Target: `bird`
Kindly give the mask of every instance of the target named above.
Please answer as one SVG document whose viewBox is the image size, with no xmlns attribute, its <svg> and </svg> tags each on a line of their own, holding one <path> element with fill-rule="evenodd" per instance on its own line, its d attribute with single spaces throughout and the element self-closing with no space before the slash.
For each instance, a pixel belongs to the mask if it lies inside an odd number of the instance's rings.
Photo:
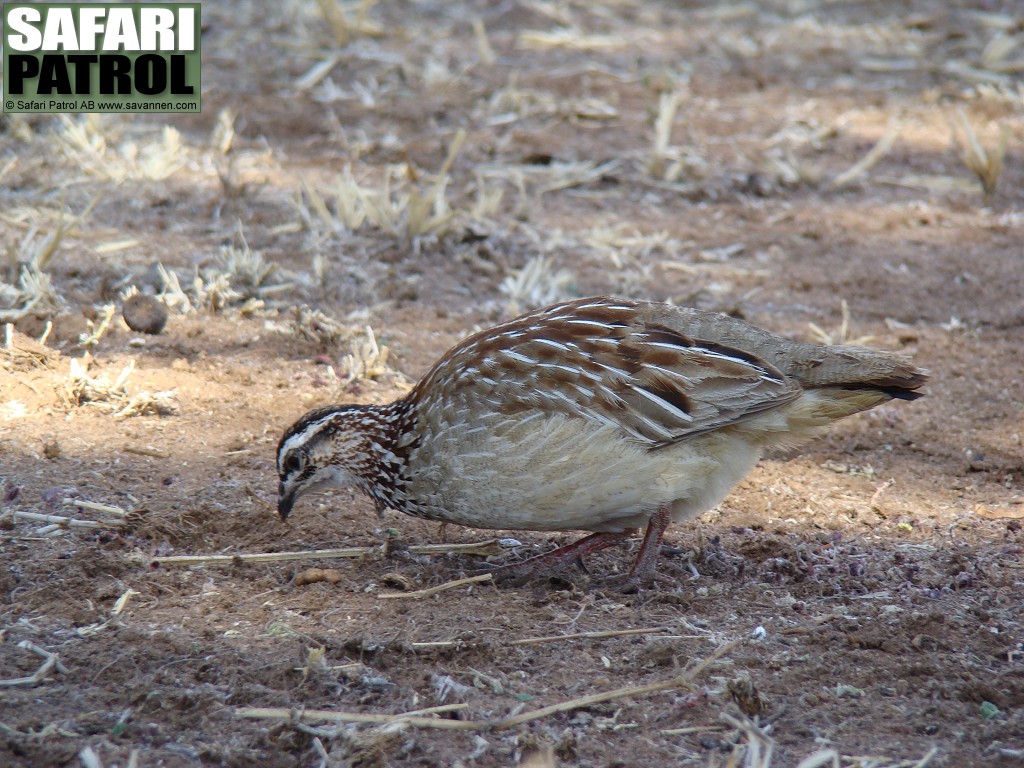
<svg viewBox="0 0 1024 768">
<path fill-rule="evenodd" d="M 277 452 L 279 516 L 286 521 L 298 497 L 316 489 L 352 486 L 372 498 L 379 513 L 390 508 L 415 517 L 485 529 L 591 532 L 576 542 L 508 566 L 517 579 L 555 574 L 590 554 L 623 541 L 643 527 L 646 534 L 622 589 L 633 592 L 654 582 L 663 535 L 670 524 L 691 520 L 719 504 L 767 451 L 793 449 L 825 431 L 832 422 L 894 399 L 917 400 L 929 374 L 903 355 L 861 347 L 796 342 L 724 314 L 654 302 L 600 296 L 563 302 L 527 313 L 467 337 L 444 354 L 405 396 L 383 405 L 340 404 L 309 410 L 282 433 Z"/>
</svg>

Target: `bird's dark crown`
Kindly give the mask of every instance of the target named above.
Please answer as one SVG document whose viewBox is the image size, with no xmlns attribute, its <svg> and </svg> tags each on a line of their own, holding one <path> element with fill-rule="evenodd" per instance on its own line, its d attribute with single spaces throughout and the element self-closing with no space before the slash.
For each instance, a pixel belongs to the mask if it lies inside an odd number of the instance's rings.
<svg viewBox="0 0 1024 768">
<path fill-rule="evenodd" d="M 336 404 L 321 407 L 308 411 L 291 425 L 283 434 L 279 443 L 277 451 L 279 455 L 287 442 L 293 437 L 307 430 L 312 424 L 316 423 L 333 414 L 341 414 L 349 412 L 365 412 L 375 409 L 377 406 L 363 405 L 352 405 Z"/>
</svg>

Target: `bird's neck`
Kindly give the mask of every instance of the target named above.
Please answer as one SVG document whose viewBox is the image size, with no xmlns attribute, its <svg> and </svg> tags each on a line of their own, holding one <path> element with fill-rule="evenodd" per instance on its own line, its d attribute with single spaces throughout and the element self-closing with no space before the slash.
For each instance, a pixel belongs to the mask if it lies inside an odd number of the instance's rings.
<svg viewBox="0 0 1024 768">
<path fill-rule="evenodd" d="M 378 505 L 402 509 L 404 479 L 408 458 L 416 443 L 411 404 L 405 398 L 386 405 L 369 408 L 360 414 L 360 429 L 365 438 L 364 448 L 366 460 L 357 471 L 361 489 L 374 499 Z"/>
</svg>

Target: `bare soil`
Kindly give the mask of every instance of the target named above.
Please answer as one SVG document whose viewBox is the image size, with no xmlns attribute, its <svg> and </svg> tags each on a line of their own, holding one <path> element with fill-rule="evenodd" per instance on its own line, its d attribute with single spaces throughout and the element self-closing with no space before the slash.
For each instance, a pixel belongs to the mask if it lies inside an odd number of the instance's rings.
<svg viewBox="0 0 1024 768">
<path fill-rule="evenodd" d="M 834 749 L 845 765 L 1013 765 L 1024 757 L 1024 408 L 1024 95 L 1024 23 L 1018 3 L 850 3 L 458 2 L 374 6 L 340 48 L 313 2 L 205 4 L 203 113 L 197 115 L 5 117 L 0 138 L 0 232 L 14 261 L 70 223 L 45 271 L 61 304 L 18 318 L 0 349 L 0 553 L 0 668 L 5 679 L 31 674 L 44 659 L 17 644 L 26 640 L 60 658 L 38 684 L 0 687 L 0 765 L 74 766 L 88 747 L 105 766 L 510 766 L 737 765 L 793 766 L 819 750 Z M 287 526 L 275 517 L 274 451 L 281 430 L 308 408 L 332 402 L 387 402 L 463 335 L 547 299 L 596 294 L 629 295 L 729 311 L 775 331 L 810 340 L 813 330 L 904 352 L 933 372 L 925 400 L 891 404 L 847 421 L 795 456 L 766 459 L 715 512 L 669 532 L 661 584 L 634 597 L 616 593 L 609 580 L 629 566 L 631 552 L 609 549 L 566 578 L 510 588 L 474 583 L 421 599 L 380 596 L 444 583 L 484 568 L 483 556 L 414 554 L 409 546 L 489 540 L 493 533 L 440 526 L 389 512 L 379 519 L 368 499 L 344 492 L 303 499 Z M 464 703 L 439 717 L 483 722 L 597 693 L 668 680 L 733 640 L 742 641 L 687 686 L 610 700 L 503 729 L 319 724 L 314 734 L 290 722 L 241 718 L 250 706 L 386 714 Z M 344 221 L 338 190 L 347 167 L 364 188 L 430 195 L 441 172 L 452 216 L 410 233 L 408 209 L 384 223 Z M 156 265 L 175 273 L 194 307 L 174 306 L 160 335 L 133 333 L 119 319 L 126 287 L 172 296 Z M 378 546 L 365 558 L 180 567 L 156 564 L 159 556 L 268 552 Z M 990 153 L 1007 137 L 1006 166 L 988 197 L 961 157 L 966 140 L 961 114 Z M 497 563 L 536 553 L 577 536 L 509 531 Z M 666 149 L 653 150 L 660 96 L 679 94 Z M 533 291 L 501 287 L 537 255 L 550 256 Z M 891 129 L 899 135 L 874 167 L 842 179 Z M 56 531 L 22 512 L 115 523 Z M 364 360 L 367 324 L 390 355 L 365 370 L 343 356 Z M 646 628 L 650 633 L 515 644 L 519 639 Z M 92 394 L 70 384 L 71 361 L 91 356 Z M 105 512 L 64 505 L 69 498 L 130 510 L 123 526 Z M 335 582 L 296 583 L 307 568 L 335 569 Z M 112 303 L 116 314 L 97 342 L 81 346 Z M 467 135 L 448 169 L 443 163 L 461 128 Z M 263 256 L 251 269 L 225 247 Z M 112 382 L 130 362 L 135 366 L 119 392 Z M 3 263 L 3 280 L 17 284 L 18 267 Z"/>
</svg>

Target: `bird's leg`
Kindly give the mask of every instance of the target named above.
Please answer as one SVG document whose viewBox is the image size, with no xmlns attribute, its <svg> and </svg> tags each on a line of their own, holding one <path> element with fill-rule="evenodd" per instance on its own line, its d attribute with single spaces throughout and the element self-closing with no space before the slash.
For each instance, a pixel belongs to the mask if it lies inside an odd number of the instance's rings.
<svg viewBox="0 0 1024 768">
<path fill-rule="evenodd" d="M 508 565 L 500 569 L 501 575 L 495 574 L 498 579 L 508 578 L 521 581 L 534 577 L 555 574 L 575 563 L 580 562 L 582 557 L 607 548 L 621 541 L 631 535 L 627 532 L 600 532 L 589 535 L 572 543 L 549 552 L 528 559 L 521 562 Z"/>
<path fill-rule="evenodd" d="M 641 547 L 630 573 L 622 587 L 623 592 L 632 593 L 649 584 L 654 580 L 657 560 L 661 550 L 661 540 L 672 519 L 672 509 L 670 504 L 665 504 L 660 507 L 650 519 L 645 534 Z"/>
</svg>

